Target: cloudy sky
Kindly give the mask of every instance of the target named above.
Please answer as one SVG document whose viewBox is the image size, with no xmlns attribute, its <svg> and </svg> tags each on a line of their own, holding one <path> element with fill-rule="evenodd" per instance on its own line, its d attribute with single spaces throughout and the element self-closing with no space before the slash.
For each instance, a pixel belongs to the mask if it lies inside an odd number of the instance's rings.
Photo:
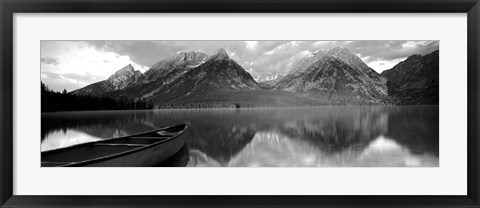
<svg viewBox="0 0 480 208">
<path fill-rule="evenodd" d="M 295 62 L 318 50 L 328 50 L 335 47 L 344 47 L 361 58 L 364 62 L 379 73 L 392 67 L 399 62 L 414 54 L 425 54 L 439 49 L 439 41 L 41 41 L 41 79 L 50 88 L 56 91 L 65 90 L 69 91 L 80 88 L 92 83 L 106 79 L 116 71 L 129 64 L 133 65 L 135 69 L 144 72 L 160 60 L 173 56 L 178 52 L 187 51 L 200 51 L 210 54 L 221 48 L 225 49 L 229 55 L 255 77 L 261 76 L 270 73 L 286 73 Z"/>
</svg>

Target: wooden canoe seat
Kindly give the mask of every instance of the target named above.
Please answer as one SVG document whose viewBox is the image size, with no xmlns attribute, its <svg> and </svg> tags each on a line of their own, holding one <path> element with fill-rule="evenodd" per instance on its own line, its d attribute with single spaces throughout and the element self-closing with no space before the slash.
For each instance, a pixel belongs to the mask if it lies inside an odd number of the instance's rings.
<svg viewBox="0 0 480 208">
<path fill-rule="evenodd" d="M 160 140 L 168 138 L 171 138 L 169 137 L 148 137 L 141 136 L 137 137 L 131 137 L 129 138 L 136 139 L 153 139 Z"/>
</svg>

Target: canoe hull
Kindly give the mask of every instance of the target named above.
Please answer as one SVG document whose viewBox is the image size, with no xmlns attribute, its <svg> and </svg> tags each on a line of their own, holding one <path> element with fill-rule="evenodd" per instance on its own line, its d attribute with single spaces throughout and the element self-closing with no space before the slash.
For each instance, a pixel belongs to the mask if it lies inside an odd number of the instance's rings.
<svg viewBox="0 0 480 208">
<path fill-rule="evenodd" d="M 128 136 L 103 140 L 94 142 L 89 142 L 58 149 L 50 150 L 42 152 L 42 167 L 150 167 L 155 166 L 160 163 L 169 158 L 180 150 L 185 143 L 186 137 L 184 134 L 188 127 L 187 123 L 160 129 Z"/>
<path fill-rule="evenodd" d="M 82 167 L 149 167 L 154 166 L 159 163 L 167 159 L 173 155 L 178 152 L 185 142 L 185 133 L 176 138 L 153 146 L 139 151 L 122 156 L 103 161 L 100 161 L 82 165 Z"/>
</svg>

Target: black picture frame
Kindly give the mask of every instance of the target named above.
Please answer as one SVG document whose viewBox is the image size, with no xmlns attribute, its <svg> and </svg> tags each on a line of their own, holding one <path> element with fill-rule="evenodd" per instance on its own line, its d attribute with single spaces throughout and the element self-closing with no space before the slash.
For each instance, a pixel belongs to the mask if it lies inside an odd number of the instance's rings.
<svg viewBox="0 0 480 208">
<path fill-rule="evenodd" d="M 478 0 L 365 0 L 240 0 L 223 1 L 219 0 L 119 0 L 0 0 L 1 22 L 0 44 L 1 48 L 0 56 L 1 70 L 0 110 L 1 122 L 0 133 L 1 137 L 0 146 L 1 157 L 0 168 L 0 207 L 110 207 L 114 206 L 129 207 L 247 207 L 369 207 L 373 206 L 410 207 L 480 207 L 479 196 L 479 132 L 478 128 L 479 108 L 478 104 L 479 98 L 479 20 L 480 6 Z M 222 13 L 341 13 L 468 13 L 468 124 L 468 194 L 464 196 L 339 196 L 154 196 L 36 196 L 13 195 L 13 153 L 12 149 L 13 139 L 13 86 L 13 13 L 155 13 L 157 12 L 166 13 L 201 13 L 205 12 Z M 444 180 L 454 180 L 449 177 Z"/>
</svg>

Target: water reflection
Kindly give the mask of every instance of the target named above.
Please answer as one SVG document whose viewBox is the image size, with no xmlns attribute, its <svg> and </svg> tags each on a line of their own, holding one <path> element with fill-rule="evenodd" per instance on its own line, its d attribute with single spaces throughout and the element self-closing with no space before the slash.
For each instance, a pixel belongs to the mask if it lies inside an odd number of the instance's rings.
<svg viewBox="0 0 480 208">
<path fill-rule="evenodd" d="M 226 166 L 235 167 L 272 167 L 276 166 L 283 167 L 353 167 L 357 166 L 364 167 L 385 167 L 392 166 L 396 167 L 411 166 L 419 166 L 423 167 L 438 166 L 438 157 L 426 154 L 422 155 L 413 154 L 408 148 L 404 147 L 393 140 L 380 136 L 372 141 L 362 150 L 351 148 L 333 154 L 323 151 L 318 146 L 314 146 L 300 139 L 293 139 L 275 132 L 260 132 L 254 138 L 243 150 L 232 158 Z M 211 166 L 215 167 L 222 166 L 219 162 L 204 153 L 195 150 L 190 152 L 190 166 L 200 166 L 204 167 Z"/>
<path fill-rule="evenodd" d="M 41 134 L 42 140 L 49 137 L 56 132 L 61 131 L 65 133 L 65 134 L 72 130 L 77 130 L 94 137 L 105 138 L 119 137 L 138 132 L 146 131 L 156 127 L 151 121 L 151 112 L 147 111 L 91 111 L 89 112 L 70 112 L 48 113 L 43 113 L 41 121 Z M 67 134 L 66 137 L 70 137 Z"/>
<path fill-rule="evenodd" d="M 401 145 L 394 140 L 381 136 L 376 139 L 369 144 L 361 153 L 356 159 L 352 161 L 347 165 L 356 166 L 402 166 L 427 167 L 438 166 L 439 160 L 435 155 L 423 154 L 417 154 L 413 153 L 410 149 L 406 147 Z"/>
<path fill-rule="evenodd" d="M 89 141 L 126 135 L 187 121 L 192 125 L 187 133 L 189 150 L 188 166 L 262 166 L 284 166 L 289 167 L 324 166 L 328 167 L 341 166 L 438 166 L 438 106 L 422 106 L 398 107 L 372 106 L 356 107 L 343 106 L 339 107 L 295 108 L 232 109 L 171 110 L 61 113 L 42 114 L 42 150 L 77 143 L 81 140 Z"/>
<path fill-rule="evenodd" d="M 51 131 L 46 139 L 42 141 L 41 146 L 41 150 L 43 151 L 48 150 L 65 147 L 77 144 L 86 143 L 84 142 L 98 141 L 103 139 L 98 137 L 97 137 L 81 132 L 72 129 L 67 131 L 66 129 L 62 131 Z"/>
</svg>

